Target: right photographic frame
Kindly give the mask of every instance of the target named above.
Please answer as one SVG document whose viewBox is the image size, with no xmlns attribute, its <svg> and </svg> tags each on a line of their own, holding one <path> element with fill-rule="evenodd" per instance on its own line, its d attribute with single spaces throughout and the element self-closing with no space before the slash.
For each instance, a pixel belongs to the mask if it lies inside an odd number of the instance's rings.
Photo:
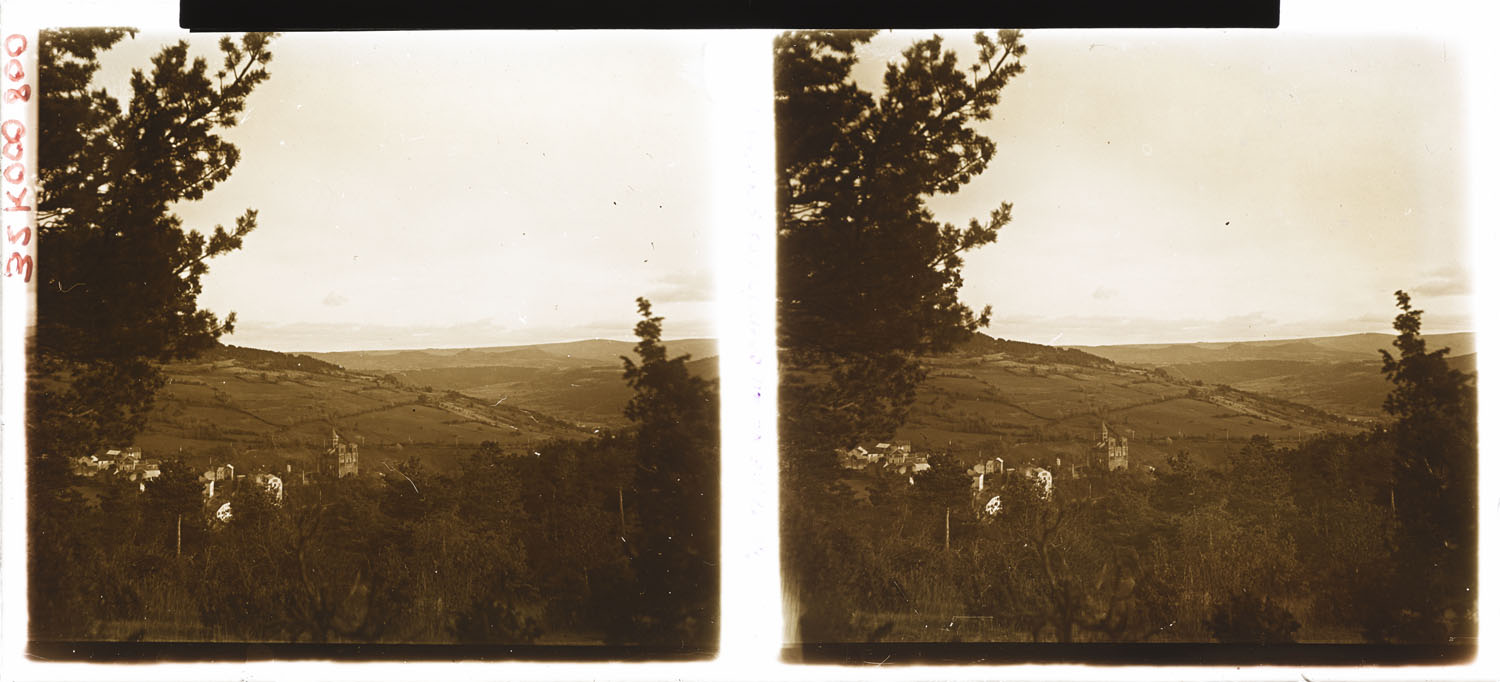
<svg viewBox="0 0 1500 682">
<path fill-rule="evenodd" d="M 781 541 L 787 661 L 1279 663 L 1466 663 L 1476 654 L 1479 545 L 1477 367 L 1463 64 L 1440 40 L 1400 35 L 1338 36 L 1260 31 L 998 31 L 793 31 L 774 38 Z"/>
</svg>

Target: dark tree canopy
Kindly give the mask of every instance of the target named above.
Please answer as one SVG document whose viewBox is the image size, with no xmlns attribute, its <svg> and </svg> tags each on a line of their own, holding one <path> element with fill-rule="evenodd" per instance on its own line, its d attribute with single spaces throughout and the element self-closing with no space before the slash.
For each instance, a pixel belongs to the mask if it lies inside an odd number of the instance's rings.
<svg viewBox="0 0 1500 682">
<path fill-rule="evenodd" d="M 138 430 L 160 380 L 152 363 L 191 356 L 213 346 L 222 333 L 233 330 L 233 314 L 222 320 L 196 305 L 208 259 L 238 249 L 256 224 L 256 212 L 248 209 L 229 230 L 217 225 L 208 234 L 184 227 L 171 210 L 176 202 L 196 200 L 228 178 L 239 160 L 239 150 L 220 134 L 237 123 L 252 90 L 267 79 L 271 33 L 221 39 L 222 66 L 212 72 L 206 59 L 189 57 L 186 41 L 165 47 L 152 59 L 150 69 L 131 72 L 129 100 L 123 103 L 102 89 L 90 89 L 102 53 L 135 31 L 128 29 L 68 29 L 42 33 L 39 83 L 46 94 L 40 106 L 38 247 L 41 278 L 33 365 L 32 450 L 67 455 L 98 444 L 100 439 L 127 440 Z"/>
<path fill-rule="evenodd" d="M 717 603 L 719 579 L 719 399 L 714 385 L 689 373 L 686 354 L 669 359 L 661 339 L 663 318 L 652 315 L 650 302 L 643 298 L 636 299 L 642 319 L 636 325 L 638 363 L 623 356 L 625 380 L 635 392 L 624 413 L 637 425 L 636 504 L 642 534 L 636 548 L 635 573 L 639 582 L 641 636 L 646 643 L 678 647 L 710 648 L 717 634 Z"/>
<path fill-rule="evenodd" d="M 1008 202 L 964 228 L 938 222 L 925 203 L 931 196 L 956 192 L 988 167 L 998 151 L 993 141 L 978 132 L 974 124 L 990 118 L 1005 85 L 1024 70 L 1019 61 L 1026 51 L 1018 31 L 974 35 L 977 61 L 964 66 L 938 36 L 915 42 L 886 68 L 880 93 L 868 92 L 852 79 L 857 49 L 875 35 L 869 31 L 809 31 L 785 33 L 774 42 L 778 183 L 778 316 L 783 369 L 782 441 L 812 451 L 847 445 L 860 437 L 885 437 L 902 422 L 923 376 L 916 355 L 950 349 L 988 321 L 988 308 L 977 314 L 959 300 L 964 252 L 995 241 L 998 230 L 1011 220 Z"/>
<path fill-rule="evenodd" d="M 782 378 L 779 390 L 785 580 L 801 611 L 795 617 L 805 638 L 841 632 L 859 604 L 905 602 L 905 589 L 873 578 L 877 567 L 857 564 L 867 547 L 855 530 L 832 521 L 854 504 L 852 493 L 838 482 L 833 451 L 862 439 L 888 437 L 903 423 L 925 373 L 918 356 L 951 349 L 988 322 L 989 309 L 976 313 L 959 300 L 964 253 L 994 241 L 1012 213 L 1007 202 L 963 228 L 939 222 L 926 204 L 933 195 L 955 193 L 986 169 L 998 151 L 974 124 L 989 119 L 1005 84 L 1024 71 L 1019 61 L 1026 51 L 1016 30 L 974 35 L 977 59 L 966 65 L 936 37 L 915 42 L 887 66 L 879 92 L 866 91 L 852 76 L 858 49 L 876 35 L 874 31 L 805 31 L 784 33 L 773 42 L 777 161 L 778 335 Z M 950 533 L 950 499 L 967 491 L 967 484 L 936 464 L 909 512 L 913 525 L 941 541 Z"/>
<path fill-rule="evenodd" d="M 209 235 L 185 228 L 171 210 L 176 202 L 197 200 L 229 176 L 239 159 L 239 150 L 219 133 L 237 123 L 252 89 L 267 79 L 269 33 L 221 39 L 222 68 L 211 73 L 206 59 L 189 59 L 186 41 L 165 47 L 153 58 L 149 71 L 132 71 L 129 100 L 123 103 L 92 84 L 101 54 L 135 31 L 127 29 L 63 29 L 41 33 L 38 82 L 44 95 L 39 106 L 38 251 L 37 335 L 29 354 L 27 411 L 31 620 L 34 632 L 53 632 L 69 619 L 66 607 L 49 604 L 51 596 L 67 593 L 68 566 L 92 564 L 66 541 L 78 532 L 68 514 L 81 503 L 68 484 L 65 460 L 107 446 L 128 444 L 141 429 L 163 379 L 157 363 L 195 354 L 213 346 L 234 321 L 197 308 L 207 259 L 237 249 L 256 223 L 254 210 L 245 211 L 230 231 L 216 226 Z M 190 475 L 164 466 L 161 486 L 169 490 L 184 474 L 190 478 L 177 488 L 196 487 Z"/>
<path fill-rule="evenodd" d="M 220 42 L 223 66 L 211 74 L 206 59 L 188 59 L 186 41 L 166 47 L 152 59 L 151 71 L 133 70 L 130 81 L 131 97 L 125 106 L 102 90 L 89 90 L 90 80 L 99 67 L 97 54 L 124 37 L 125 30 L 49 32 L 42 41 L 41 86 L 48 93 L 41 106 L 39 240 L 47 273 L 39 292 L 38 348 L 68 359 L 172 359 L 202 351 L 232 326 L 232 316 L 221 323 L 213 314 L 195 307 L 208 259 L 239 248 L 245 235 L 255 228 L 255 211 L 247 211 L 230 231 L 216 225 L 209 235 L 186 229 L 169 210 L 175 202 L 196 200 L 228 178 L 240 158 L 239 150 L 220 135 L 222 130 L 236 125 L 251 91 L 268 77 L 270 34 L 247 34 L 239 43 L 226 36 Z"/>
<path fill-rule="evenodd" d="M 995 144 L 972 125 L 990 118 L 1004 86 L 1024 69 L 1018 60 L 1026 53 L 1018 31 L 1003 31 L 994 37 L 976 33 L 978 61 L 964 68 L 938 36 L 914 43 L 887 67 L 879 97 L 861 89 L 850 77 L 857 47 L 872 38 L 873 32 L 794 32 L 778 37 L 775 46 L 776 127 L 777 131 L 780 337 L 784 348 L 841 352 L 922 352 L 946 349 L 988 321 L 988 309 L 977 315 L 958 300 L 963 252 L 994 241 L 998 230 L 1010 220 L 1010 204 L 1002 204 L 984 220 L 971 220 L 966 229 L 936 221 L 924 202 L 931 195 L 954 193 L 987 168 L 997 152 Z"/>
<path fill-rule="evenodd" d="M 1438 643 L 1468 627 L 1476 601 L 1478 544 L 1477 407 L 1474 375 L 1447 367 L 1447 348 L 1429 351 L 1420 333 L 1422 310 L 1413 310 L 1409 295 L 1400 290 L 1395 294 L 1400 311 L 1395 320 L 1397 356 L 1382 350 L 1383 371 L 1393 385 L 1384 407 L 1396 421 L 1391 430 L 1395 453 L 1392 470 L 1391 502 L 1396 518 L 1394 585 L 1390 591 L 1392 608 L 1373 629 L 1377 638 Z"/>
</svg>

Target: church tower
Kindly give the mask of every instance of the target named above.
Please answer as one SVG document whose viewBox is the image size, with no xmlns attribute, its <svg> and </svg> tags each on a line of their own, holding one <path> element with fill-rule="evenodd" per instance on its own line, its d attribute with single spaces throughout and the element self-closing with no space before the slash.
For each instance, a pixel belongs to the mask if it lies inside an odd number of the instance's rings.
<svg viewBox="0 0 1500 682">
<path fill-rule="evenodd" d="M 1124 470 L 1128 468 L 1128 439 L 1125 435 L 1118 433 L 1111 433 L 1107 423 L 1101 420 L 1101 433 L 1100 440 L 1095 447 L 1095 455 L 1099 468 L 1109 471 Z"/>
<path fill-rule="evenodd" d="M 319 467 L 320 474 L 330 478 L 341 478 L 347 475 L 358 475 L 358 444 L 341 440 L 337 431 L 333 428 L 327 449 L 320 458 Z"/>
</svg>

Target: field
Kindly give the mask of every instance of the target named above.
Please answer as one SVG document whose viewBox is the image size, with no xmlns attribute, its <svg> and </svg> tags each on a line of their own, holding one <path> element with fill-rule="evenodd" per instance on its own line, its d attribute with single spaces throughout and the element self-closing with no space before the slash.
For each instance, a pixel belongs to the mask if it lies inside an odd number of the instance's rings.
<svg viewBox="0 0 1500 682">
<path fill-rule="evenodd" d="M 352 370 L 385 376 L 409 385 L 458 392 L 489 404 L 519 406 L 591 428 L 622 428 L 628 424 L 622 411 L 633 393 L 622 377 L 622 356 L 633 357 L 633 344 L 621 341 L 595 340 L 533 346 L 485 348 L 322 353 L 312 354 L 325 361 L 339 363 Z M 688 365 L 694 375 L 711 379 L 718 375 L 716 345 L 712 338 L 666 341 L 669 355 L 690 354 Z"/>
<path fill-rule="evenodd" d="M 593 430 L 509 403 L 497 405 L 455 392 L 409 386 L 396 380 L 322 365 L 299 369 L 246 354 L 166 365 L 167 383 L 159 393 L 146 427 L 135 443 L 151 458 L 182 457 L 195 466 L 231 462 L 243 468 L 283 468 L 287 462 L 310 466 L 315 455 L 323 451 L 334 430 L 342 438 L 360 445 L 362 466 L 378 467 L 414 456 L 439 469 L 448 470 L 485 440 L 519 450 L 553 438 L 582 439 Z"/>
<path fill-rule="evenodd" d="M 1392 350 L 1390 334 L 1355 334 L 1344 336 L 1234 343 L 1157 344 L 1084 347 L 1078 349 L 1133 366 L 1164 371 L 1175 377 L 1205 384 L 1221 384 L 1248 392 L 1308 405 L 1340 416 L 1367 423 L 1386 418 L 1382 405 L 1390 385 L 1381 371 L 1380 350 Z M 1476 341 L 1473 333 L 1427 335 L 1428 348 L 1450 348 L 1451 367 L 1474 372 Z"/>
<path fill-rule="evenodd" d="M 1081 462 L 1098 439 L 1102 422 L 1130 437 L 1132 464 L 1152 464 L 1182 450 L 1208 463 L 1220 462 L 1252 436 L 1263 435 L 1286 445 L 1321 432 L 1352 432 L 1359 427 L 1344 418 L 1291 402 L 1228 387 L 1204 385 L 1169 373 L 1103 363 L 1083 365 L 1018 361 L 1005 352 L 981 355 L 952 355 L 928 358 L 929 377 L 919 388 L 917 400 L 905 425 L 897 431 L 895 438 L 910 441 L 917 450 L 948 450 L 967 463 L 997 455 L 1015 463 Z"/>
</svg>

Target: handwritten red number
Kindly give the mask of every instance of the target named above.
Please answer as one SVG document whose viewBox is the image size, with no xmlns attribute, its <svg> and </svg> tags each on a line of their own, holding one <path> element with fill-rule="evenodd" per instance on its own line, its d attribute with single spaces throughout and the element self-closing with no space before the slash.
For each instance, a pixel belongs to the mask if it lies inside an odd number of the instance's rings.
<svg viewBox="0 0 1500 682">
<path fill-rule="evenodd" d="M 0 146 L 0 154 L 12 160 L 19 161 L 23 152 L 22 137 L 26 131 L 25 125 L 16 119 L 9 119 L 0 124 L 0 139 L 3 139 L 3 146 Z"/>
<path fill-rule="evenodd" d="M 24 84 L 19 88 L 10 88 L 5 90 L 4 99 L 6 103 L 11 103 L 26 102 L 30 99 L 31 89 L 29 84 Z"/>
<path fill-rule="evenodd" d="M 9 242 L 13 244 L 20 240 L 22 246 L 28 245 L 31 237 L 31 231 L 29 227 L 23 227 L 19 233 L 15 232 L 12 227 L 6 226 L 7 235 Z"/>
<path fill-rule="evenodd" d="M 11 34 L 5 38 L 4 47 L 7 56 L 16 57 L 26 50 L 28 42 L 26 36 L 21 34 Z"/>
<path fill-rule="evenodd" d="M 20 274 L 23 267 L 25 272 L 23 281 L 29 282 L 33 273 L 33 262 L 29 255 L 25 256 L 14 251 L 6 262 L 5 271 L 5 276 L 13 276 L 13 274 Z M 12 272 L 12 265 L 15 265 L 15 273 Z"/>
</svg>

